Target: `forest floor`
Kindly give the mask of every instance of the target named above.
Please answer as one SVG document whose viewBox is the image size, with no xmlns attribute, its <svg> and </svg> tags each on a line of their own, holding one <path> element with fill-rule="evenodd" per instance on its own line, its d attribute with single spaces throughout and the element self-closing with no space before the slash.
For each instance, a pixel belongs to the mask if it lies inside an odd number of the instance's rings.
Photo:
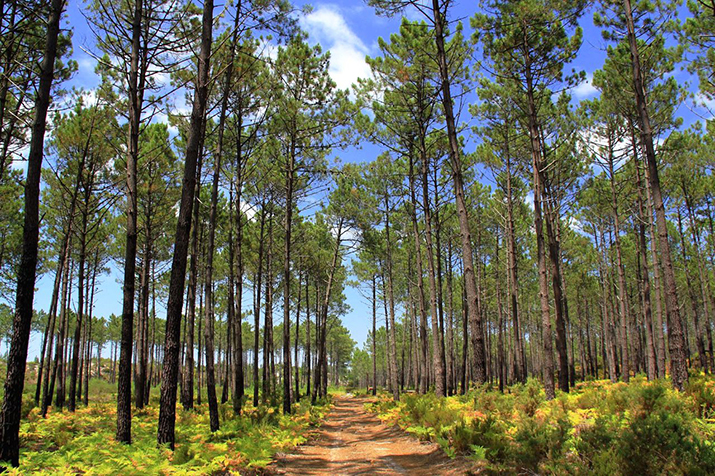
<svg viewBox="0 0 715 476">
<path fill-rule="evenodd" d="M 474 463 L 459 457 L 452 459 L 446 456 L 437 444 L 417 440 L 396 426 L 389 426 L 381 422 L 376 415 L 365 410 L 364 405 L 374 400 L 363 396 L 348 395 L 335 397 L 334 406 L 326 420 L 306 444 L 298 447 L 290 454 L 279 454 L 274 463 L 267 468 L 268 474 L 287 475 L 385 475 L 406 474 L 418 476 L 451 475 L 471 474 L 475 469 Z"/>
</svg>

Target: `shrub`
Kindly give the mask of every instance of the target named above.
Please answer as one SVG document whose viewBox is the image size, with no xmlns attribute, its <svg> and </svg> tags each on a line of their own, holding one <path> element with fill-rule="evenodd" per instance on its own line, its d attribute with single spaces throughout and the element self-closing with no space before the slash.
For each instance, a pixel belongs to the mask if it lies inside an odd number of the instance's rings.
<svg viewBox="0 0 715 476">
<path fill-rule="evenodd" d="M 540 466 L 546 462 L 554 462 L 562 456 L 566 442 L 570 435 L 571 426 L 565 413 L 556 408 L 550 418 L 535 417 L 521 419 L 517 426 L 517 430 L 514 436 L 513 458 L 517 467 L 523 470 L 541 473 Z"/>
</svg>

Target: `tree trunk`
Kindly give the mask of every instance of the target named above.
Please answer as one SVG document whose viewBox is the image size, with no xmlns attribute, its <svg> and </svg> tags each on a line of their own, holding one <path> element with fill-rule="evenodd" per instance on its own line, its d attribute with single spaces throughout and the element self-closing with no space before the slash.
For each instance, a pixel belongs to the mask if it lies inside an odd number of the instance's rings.
<svg viewBox="0 0 715 476">
<path fill-rule="evenodd" d="M 145 218 L 145 240 L 143 254 L 143 260 L 141 272 L 140 293 L 140 298 L 137 328 L 137 345 L 138 369 L 135 370 L 136 374 L 135 387 L 135 405 L 138 410 L 144 407 L 144 397 L 147 383 L 148 349 L 148 337 L 149 287 L 152 256 L 151 243 L 152 238 L 151 227 L 151 206 L 149 206 L 147 214 Z"/>
<path fill-rule="evenodd" d="M 181 398 L 183 408 L 187 410 L 193 408 L 194 400 L 194 375 L 195 363 L 194 356 L 195 342 L 196 302 L 198 276 L 199 244 L 200 239 L 199 232 L 201 225 L 199 220 L 200 206 L 201 175 L 203 164 L 203 154 L 201 150 L 198 155 L 196 170 L 195 190 L 193 199 L 194 203 L 192 213 L 193 226 L 190 231 L 191 237 L 191 246 L 189 270 L 189 279 L 187 295 L 186 340 L 185 344 L 186 356 L 184 379 Z"/>
<path fill-rule="evenodd" d="M 218 402 L 216 392 L 214 354 L 214 306 L 213 283 L 213 263 L 215 243 L 215 236 L 219 181 L 221 170 L 221 163 L 223 131 L 223 122 L 225 118 L 224 106 L 222 106 L 222 113 L 219 125 L 219 136 L 218 149 L 214 159 L 214 168 L 211 197 L 211 203 L 209 216 L 208 247 L 206 257 L 206 273 L 204 286 L 205 302 L 205 320 L 204 331 L 205 335 L 206 365 L 207 397 L 209 405 L 210 423 L 211 432 L 217 431 L 219 427 Z"/>
<path fill-rule="evenodd" d="M 620 339 L 621 347 L 621 360 L 622 378 L 624 382 L 628 383 L 630 378 L 629 359 L 629 349 L 627 324 L 629 315 L 627 304 L 628 296 L 626 292 L 625 275 L 625 271 L 623 263 L 620 236 L 621 229 L 618 208 L 618 199 L 616 189 L 614 163 L 615 159 L 613 153 L 615 146 L 613 135 L 613 131 L 609 129 L 608 134 L 608 154 L 607 164 L 609 172 L 612 211 L 614 223 L 614 239 L 616 251 L 618 279 L 618 298 L 621 327 Z"/>
<path fill-rule="evenodd" d="M 411 204 L 410 209 L 410 215 L 412 226 L 415 255 L 416 271 L 415 278 L 417 282 L 419 310 L 420 312 L 420 369 L 419 392 L 425 394 L 430 386 L 428 369 L 429 343 L 427 335 L 427 314 L 425 302 L 422 256 L 416 212 L 417 203 L 416 198 L 412 154 L 409 155 L 409 184 Z M 387 230 L 389 240 L 389 224 Z M 388 267 L 392 266 L 388 261 Z M 393 321 L 390 325 L 394 326 Z M 387 198 L 385 201 L 387 207 Z"/>
<path fill-rule="evenodd" d="M 437 308 L 437 284 L 435 274 L 435 263 L 432 238 L 432 227 L 429 196 L 428 189 L 428 172 L 429 168 L 425 145 L 423 143 L 421 148 L 422 154 L 422 179 L 423 203 L 425 227 L 425 234 L 430 292 L 430 306 L 432 321 L 432 353 L 435 376 L 435 392 L 437 396 L 446 396 L 446 378 L 444 364 L 445 357 L 444 352 L 444 343 L 438 320 L 439 318 Z"/>
<path fill-rule="evenodd" d="M 511 166 L 511 157 L 510 157 L 507 143 L 506 173 L 507 187 L 506 185 L 507 211 L 507 226 L 508 266 L 509 270 L 508 274 L 510 283 L 509 289 L 511 302 L 511 313 L 514 339 L 515 357 L 515 377 L 518 382 L 522 383 L 526 383 L 526 363 L 519 321 L 518 290 L 518 281 L 516 257 L 516 235 L 514 217 L 513 190 Z"/>
<path fill-rule="evenodd" d="M 311 396 L 311 328 L 310 315 L 309 292 L 309 283 L 308 276 L 306 276 L 306 287 L 305 291 L 306 301 L 306 356 L 305 360 L 306 364 L 306 371 L 305 371 L 307 387 L 306 392 L 306 396 Z M 317 311 L 318 301 L 316 297 L 315 305 L 316 303 L 316 317 L 317 315 Z M 317 285 L 316 287 L 316 293 L 317 291 Z"/>
<path fill-rule="evenodd" d="M 682 221 L 682 214 L 679 207 L 677 211 L 678 229 L 680 238 L 682 258 L 687 290 L 689 295 L 689 299 L 693 316 L 693 322 L 695 334 L 696 347 L 698 352 L 699 367 L 708 373 L 708 362 L 705 349 L 705 338 L 700 320 L 700 313 L 698 307 L 696 292 L 693 286 L 693 280 L 690 274 L 690 260 L 687 253 Z"/>
<path fill-rule="evenodd" d="M 297 291 L 298 293 L 296 306 L 295 327 L 295 341 L 294 352 L 295 374 L 295 400 L 297 403 L 300 399 L 300 378 L 299 351 L 300 333 L 299 335 L 300 327 L 299 325 L 300 321 L 301 293 L 302 287 L 301 285 L 302 277 L 299 273 L 297 285 Z"/>
<path fill-rule="evenodd" d="M 633 82 L 636 94 L 636 105 L 639 116 L 640 129 L 649 173 L 648 177 L 654 204 L 662 264 L 664 270 L 666 313 L 668 317 L 668 341 L 670 349 L 671 365 L 671 376 L 674 388 L 682 391 L 688 379 L 685 342 L 678 300 L 677 287 L 670 248 L 664 204 L 660 186 L 660 182 L 657 161 L 654 148 L 653 137 L 640 63 L 640 56 L 634 24 L 630 0 L 623 0 L 625 18 L 628 32 L 628 40 L 630 47 L 632 64 Z"/>
<path fill-rule="evenodd" d="M 136 257 L 137 245 L 137 168 L 142 101 L 139 80 L 140 44 L 143 27 L 143 0 L 135 0 L 131 31 L 132 37 L 130 68 L 128 77 L 129 127 L 128 150 L 126 161 L 126 211 L 127 216 L 126 241 L 123 286 L 123 297 L 121 341 L 118 376 L 117 411 L 117 424 L 116 439 L 120 442 L 131 444 L 131 365 L 133 342 Z"/>
<path fill-rule="evenodd" d="M 456 391 L 457 386 L 456 381 L 454 342 L 454 297 L 452 255 L 452 241 L 451 234 L 448 238 L 447 257 L 447 261 L 446 265 L 447 273 L 448 305 L 448 319 L 446 333 L 446 337 L 447 347 L 446 352 L 447 360 L 447 390 L 449 395 L 453 395 Z"/>
<path fill-rule="evenodd" d="M 392 392 L 394 401 L 399 401 L 399 391 L 397 375 L 395 320 L 395 309 L 393 279 L 392 256 L 392 248 L 390 232 L 390 227 L 388 197 L 384 196 L 385 208 L 385 225 L 387 245 L 387 286 L 389 306 L 389 315 L 386 315 L 386 320 L 389 320 L 388 353 L 388 362 L 390 374 L 390 385 Z M 425 347 L 423 347 L 422 359 L 426 359 L 425 351 Z M 421 280 L 421 273 L 418 278 Z"/>
<path fill-rule="evenodd" d="M 291 366 L 290 343 L 290 303 L 291 261 L 292 242 L 291 244 L 294 182 L 296 147 L 295 138 L 291 136 L 290 148 L 287 159 L 288 161 L 285 173 L 285 185 L 286 199 L 285 220 L 284 225 L 285 229 L 283 275 L 283 342 L 283 410 L 284 414 L 291 414 Z"/>
<path fill-rule="evenodd" d="M 376 397 L 377 391 L 377 374 L 376 343 L 376 330 L 377 332 L 376 323 L 377 310 L 376 295 L 376 275 L 373 273 L 371 282 L 372 286 L 372 354 L 373 374 L 373 378 L 372 395 Z"/>
<path fill-rule="evenodd" d="M 534 189 L 534 214 L 535 232 L 537 244 L 537 256 L 539 279 L 539 292 L 541 308 L 543 349 L 542 374 L 547 399 L 553 399 L 555 396 L 553 355 L 551 321 L 548 286 L 546 256 L 542 210 L 543 184 L 542 170 L 541 147 L 536 119 L 537 113 L 533 93 L 533 87 L 529 76 L 527 90 L 529 94 L 529 131 L 531 147 Z"/>
<path fill-rule="evenodd" d="M 268 217 L 268 234 L 269 240 L 266 261 L 265 306 L 264 313 L 263 365 L 263 399 L 264 403 L 268 402 L 273 396 L 275 374 L 273 371 L 273 318 L 272 314 L 273 302 L 273 275 L 272 268 L 273 246 L 273 215 L 271 210 Z"/>
<path fill-rule="evenodd" d="M 180 345 L 181 315 L 189 236 L 196 181 L 197 162 L 205 118 L 209 78 L 209 60 L 211 51 L 213 16 L 213 0 L 205 0 L 202 22 L 201 47 L 198 60 L 197 84 L 194 97 L 186 155 L 179 214 L 178 218 L 167 308 L 166 336 L 164 348 L 164 366 L 163 366 L 157 441 L 159 445 L 168 444 L 173 451 L 175 443 L 175 423 L 178 364 Z"/>
<path fill-rule="evenodd" d="M 499 256 L 499 240 L 496 236 L 495 243 L 495 257 L 494 276 L 496 288 L 496 298 L 498 310 L 498 330 L 497 353 L 497 370 L 499 391 L 503 393 L 505 384 L 505 364 L 504 341 L 504 335 L 503 331 L 504 323 L 503 314 L 504 314 L 501 294 L 499 274 L 500 269 Z"/>
<path fill-rule="evenodd" d="M 47 112 L 51 101 L 51 91 L 61 18 L 65 4 L 64 0 L 52 0 L 47 25 L 46 41 L 40 75 L 40 80 L 35 103 L 35 116 L 32 126 L 27 174 L 25 183 L 24 208 L 23 244 L 20 264 L 18 268 L 17 284 L 11 343 L 7 361 L 7 374 L 4 386 L 4 397 L 0 417 L 0 461 L 8 461 L 15 467 L 19 466 L 19 432 L 21 413 L 21 404 L 33 310 L 34 291 L 38 253 L 39 225 L 39 205 L 40 185 Z"/>
<path fill-rule="evenodd" d="M 259 241 L 258 260 L 254 291 L 254 359 L 253 375 L 254 395 L 253 403 L 256 408 L 259 403 L 259 341 L 260 319 L 260 307 L 261 293 L 262 289 L 261 284 L 263 264 L 265 219 L 266 217 L 265 200 L 261 207 L 260 228 Z M 265 379 L 265 372 L 263 376 Z"/>
<path fill-rule="evenodd" d="M 342 217 L 339 221 L 336 236 L 336 242 L 331 264 L 328 275 L 324 298 L 320 312 L 322 324 L 320 328 L 320 338 L 318 363 L 316 367 L 316 372 L 315 387 L 319 389 L 320 398 L 327 396 L 327 351 L 326 347 L 327 333 L 327 318 L 335 272 L 339 263 L 340 251 L 344 223 Z M 312 398 L 315 400 L 315 393 Z"/>
<path fill-rule="evenodd" d="M 56 360 L 53 371 L 51 374 L 53 342 L 55 338 L 54 331 L 58 313 L 57 308 L 60 295 L 60 284 L 65 283 L 70 271 L 69 266 L 70 260 L 71 234 L 74 211 L 75 201 L 73 199 L 70 209 L 70 213 L 64 240 L 58 262 L 58 266 L 49 314 L 49 320 L 51 321 L 49 341 L 49 347 L 47 350 L 47 361 L 43 386 L 43 395 L 41 411 L 42 417 L 46 416 L 48 408 L 51 403 L 54 389 L 54 385 L 50 389 L 50 378 L 54 382 L 57 370 Z M 61 293 L 63 304 L 66 291 L 66 284 Z M 62 327 L 62 317 L 65 312 L 60 312 L 60 324 L 58 328 Z M 79 187 L 76 187 L 74 196 L 76 200 L 76 193 Z M 59 346 L 59 332 L 57 338 Z"/>
<path fill-rule="evenodd" d="M 242 315 L 243 279 L 244 271 L 242 247 L 243 241 L 243 229 L 242 214 L 240 209 L 242 185 L 242 175 L 241 158 L 239 153 L 238 160 L 236 209 L 237 229 L 237 247 L 236 251 L 237 267 L 236 300 L 237 304 L 233 322 L 235 328 L 233 340 L 234 342 L 234 378 L 233 399 L 232 403 L 234 411 L 239 415 L 243 403 L 244 393 L 244 373 L 243 352 Z"/>
<path fill-rule="evenodd" d="M 643 316 L 646 333 L 646 345 L 647 363 L 646 370 L 648 380 L 654 380 L 657 376 L 657 358 L 655 350 L 655 342 L 651 299 L 650 274 L 648 262 L 645 226 L 647 218 L 645 214 L 643 190 L 644 186 L 638 161 L 637 146 L 635 140 L 635 134 L 631 126 L 635 169 L 638 193 L 638 222 L 637 229 L 639 260 L 641 268 L 641 288 L 643 308 Z"/>
<path fill-rule="evenodd" d="M 706 328 L 708 338 L 710 355 L 708 360 L 704 354 L 701 359 L 706 359 L 706 363 L 705 367 L 715 371 L 712 367 L 712 343 L 711 320 L 712 312 L 710 306 L 710 294 L 706 288 L 707 278 L 706 280 L 707 273 L 704 266 L 704 257 L 701 252 L 700 233 L 698 229 L 692 204 L 692 198 L 685 191 L 685 185 L 682 186 L 685 197 L 685 202 L 690 224 L 691 233 L 695 250 L 699 278 L 701 297 L 703 302 L 704 320 L 703 326 Z"/>
<path fill-rule="evenodd" d="M 483 338 L 483 326 L 479 311 L 478 296 L 474 271 L 471 237 L 469 227 L 469 221 L 465 198 L 462 172 L 461 153 L 455 122 L 451 92 L 450 76 L 444 42 L 444 25 L 446 21 L 445 15 L 442 11 L 439 0 L 432 0 L 432 11 L 435 30 L 435 40 L 437 48 L 437 59 L 440 72 L 442 99 L 450 148 L 449 152 L 453 178 L 462 249 L 463 270 L 467 299 L 467 304 L 470 326 L 472 330 L 472 344 L 474 348 L 474 361 L 476 373 L 475 377 L 478 383 L 484 383 L 486 379 L 486 365 L 485 348 Z"/>
</svg>

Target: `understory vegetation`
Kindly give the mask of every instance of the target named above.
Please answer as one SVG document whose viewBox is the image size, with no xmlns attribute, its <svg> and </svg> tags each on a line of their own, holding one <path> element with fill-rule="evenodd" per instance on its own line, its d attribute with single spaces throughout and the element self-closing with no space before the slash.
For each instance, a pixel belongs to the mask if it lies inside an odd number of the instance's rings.
<svg viewBox="0 0 715 476">
<path fill-rule="evenodd" d="M 114 437 L 116 430 L 116 387 L 100 380 L 92 382 L 93 396 L 90 406 L 78 408 L 74 413 L 63 411 L 51 411 L 44 420 L 38 407 L 32 407 L 32 398 L 26 398 L 28 405 L 23 410 L 22 424 L 20 430 L 22 467 L 10 470 L 8 474 L 84 474 L 88 475 L 119 474 L 125 475 L 244 474 L 259 471 L 271 462 L 275 454 L 305 442 L 312 428 L 318 425 L 330 409 L 329 400 L 322 400 L 311 406 L 309 398 L 293 405 L 293 414 L 283 414 L 276 403 L 261 404 L 256 408 L 250 402 L 244 405 L 240 416 L 235 415 L 230 402 L 218 405 L 223 427 L 212 433 L 204 431 L 209 423 L 208 403 L 196 404 L 192 410 L 177 408 L 176 431 L 176 447 L 174 452 L 156 444 L 157 421 L 159 412 L 158 398 L 152 398 L 150 404 L 134 412 L 132 420 L 133 440 L 131 446 L 118 442 Z"/>
<path fill-rule="evenodd" d="M 436 441 L 449 456 L 462 455 L 479 461 L 487 473 L 630 475 L 670 474 L 706 475 L 715 473 L 715 379 L 711 376 L 691 374 L 687 388 L 682 392 L 674 391 L 670 383 L 664 380 L 648 381 L 643 377 L 635 377 L 629 384 L 599 380 L 580 383 L 569 393 L 558 393 L 555 399 L 547 400 L 542 385 L 536 380 L 508 387 L 503 394 L 484 386 L 473 389 L 466 394 L 441 398 L 434 395 L 403 394 L 401 402 L 395 402 L 386 394 L 366 406 L 387 423 L 398 424 L 407 431 L 423 439 Z"/>
</svg>

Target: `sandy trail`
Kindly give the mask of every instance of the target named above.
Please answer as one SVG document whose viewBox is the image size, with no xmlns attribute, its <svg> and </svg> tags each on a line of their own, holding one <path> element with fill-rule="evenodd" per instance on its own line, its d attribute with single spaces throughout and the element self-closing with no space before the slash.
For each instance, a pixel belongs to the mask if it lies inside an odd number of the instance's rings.
<svg viewBox="0 0 715 476">
<path fill-rule="evenodd" d="M 275 474 L 290 475 L 401 475 L 432 476 L 470 474 L 469 469 L 473 467 L 469 462 L 459 458 L 449 459 L 436 444 L 422 442 L 410 436 L 398 428 L 385 425 L 374 415 L 367 412 L 363 406 L 369 399 L 359 397 L 343 396 L 335 399 L 333 409 L 325 422 L 312 440 L 295 450 L 293 454 L 282 455 L 270 468 Z"/>
</svg>

